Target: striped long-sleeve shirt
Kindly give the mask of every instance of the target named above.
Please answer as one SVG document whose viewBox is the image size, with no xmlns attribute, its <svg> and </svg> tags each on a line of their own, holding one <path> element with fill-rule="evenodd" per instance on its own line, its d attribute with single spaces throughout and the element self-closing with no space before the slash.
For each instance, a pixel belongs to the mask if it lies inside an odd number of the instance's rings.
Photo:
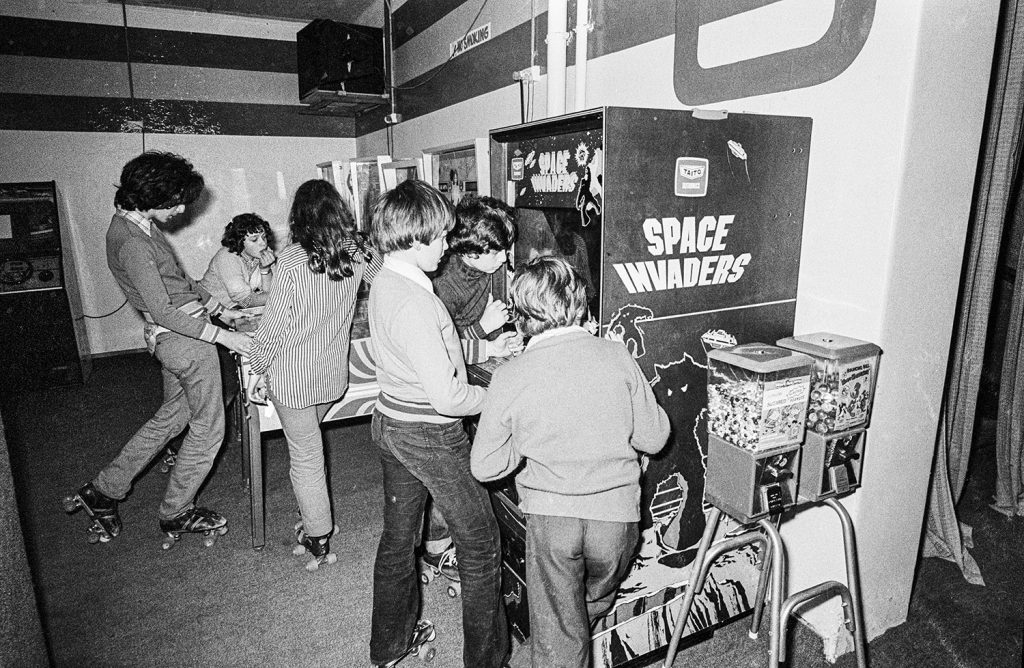
<svg viewBox="0 0 1024 668">
<path fill-rule="evenodd" d="M 269 387 L 277 400 L 292 408 L 301 408 L 334 401 L 343 395 L 348 385 L 348 364 L 350 332 L 360 280 L 371 283 L 382 263 L 381 257 L 372 250 L 370 262 L 363 262 L 363 255 L 352 242 L 346 242 L 346 248 L 354 259 L 352 276 L 333 282 L 325 274 L 312 272 L 308 267 L 308 254 L 299 244 L 290 244 L 278 256 L 274 289 L 270 294 L 260 325 L 254 334 L 250 354 L 252 373 L 266 373 Z"/>
</svg>

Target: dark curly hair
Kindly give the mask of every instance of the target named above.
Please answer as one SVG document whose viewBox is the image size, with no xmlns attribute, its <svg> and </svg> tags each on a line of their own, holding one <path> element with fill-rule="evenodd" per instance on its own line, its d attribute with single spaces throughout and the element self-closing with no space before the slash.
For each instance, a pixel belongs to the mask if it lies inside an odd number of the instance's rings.
<svg viewBox="0 0 1024 668">
<path fill-rule="evenodd" d="M 198 199 L 204 188 L 204 179 L 185 158 L 169 152 L 147 151 L 128 162 L 122 169 L 120 180 L 114 199 L 115 206 L 125 211 L 145 211 L 155 209 L 168 209 L 183 204 L 190 204 Z"/>
<path fill-rule="evenodd" d="M 515 210 L 499 199 L 487 196 L 465 195 L 456 206 L 456 223 L 448 235 L 449 253 L 462 255 L 472 253 L 481 254 L 503 250 L 509 250 L 517 237 L 517 230 L 515 222 Z"/>
<path fill-rule="evenodd" d="M 234 216 L 225 228 L 221 243 L 225 247 L 232 253 L 241 254 L 244 248 L 244 240 L 250 234 L 264 234 L 269 247 L 274 248 L 274 237 L 269 223 L 257 214 L 253 213 L 245 213 Z"/>
<path fill-rule="evenodd" d="M 326 273 L 329 279 L 336 281 L 353 275 L 352 262 L 356 260 L 345 246 L 352 244 L 363 254 L 363 262 L 369 258 L 364 237 L 357 229 L 351 212 L 333 185 L 325 180 L 315 179 L 301 184 L 295 194 L 290 213 L 290 229 L 292 240 L 302 246 L 308 254 L 308 268 L 315 273 Z"/>
</svg>

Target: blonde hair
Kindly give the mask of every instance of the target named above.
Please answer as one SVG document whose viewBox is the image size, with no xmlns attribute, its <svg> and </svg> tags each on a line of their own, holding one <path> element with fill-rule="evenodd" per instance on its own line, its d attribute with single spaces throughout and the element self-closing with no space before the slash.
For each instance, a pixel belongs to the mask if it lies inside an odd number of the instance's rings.
<svg viewBox="0 0 1024 668">
<path fill-rule="evenodd" d="M 454 210 L 448 198 L 435 188 L 424 182 L 410 179 L 399 184 L 379 197 L 373 208 L 371 228 L 371 243 L 382 253 L 410 249 L 416 241 L 426 245 L 446 234 L 453 226 L 455 221 Z"/>
<path fill-rule="evenodd" d="M 555 328 L 580 324 L 587 315 L 586 285 L 582 276 L 565 259 L 554 257 L 539 257 L 517 267 L 510 289 L 510 298 L 515 316 L 524 335 L 533 336 Z"/>
</svg>

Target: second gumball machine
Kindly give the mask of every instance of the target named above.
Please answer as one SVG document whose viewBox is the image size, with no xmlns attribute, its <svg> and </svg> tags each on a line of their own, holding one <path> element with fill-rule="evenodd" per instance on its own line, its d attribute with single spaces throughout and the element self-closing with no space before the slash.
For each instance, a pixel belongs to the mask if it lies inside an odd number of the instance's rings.
<svg viewBox="0 0 1024 668">
<path fill-rule="evenodd" d="M 810 386 L 807 426 L 799 488 L 800 499 L 812 502 L 843 495 L 860 486 L 867 427 L 869 423 L 881 349 L 874 344 L 835 334 L 822 332 L 780 339 L 777 344 L 781 347 L 808 355 L 815 360 Z"/>
</svg>

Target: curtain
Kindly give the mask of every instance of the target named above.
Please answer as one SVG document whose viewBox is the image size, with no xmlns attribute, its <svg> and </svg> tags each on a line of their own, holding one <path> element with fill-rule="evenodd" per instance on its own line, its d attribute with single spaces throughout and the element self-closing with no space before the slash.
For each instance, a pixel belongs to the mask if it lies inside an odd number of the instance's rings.
<svg viewBox="0 0 1024 668">
<path fill-rule="evenodd" d="M 1014 289 L 1000 380 L 998 416 L 996 428 L 996 453 L 997 469 L 996 498 L 992 508 L 1008 516 L 1024 515 L 1024 482 L 1021 477 L 1024 466 L 1024 452 L 1021 445 L 1024 414 L 1024 328 L 1024 252 L 1018 256 Z M 1018 203 L 1016 209 L 1016 219 L 1019 223 L 1024 217 L 1024 199 L 1021 195 L 1018 182 Z"/>
<path fill-rule="evenodd" d="M 955 562 L 970 583 L 984 584 L 979 568 L 967 550 L 973 546 L 970 527 L 959 523 L 954 509 L 964 487 L 972 440 L 978 394 L 1002 235 L 1012 203 L 1020 158 L 1024 71 L 1024 0 L 1004 1 L 996 47 L 985 132 L 970 223 L 970 232 L 946 393 L 942 406 L 933 471 L 923 554 L 927 557 L 936 556 Z M 1001 391 L 997 448 L 1001 461 L 1004 450 L 1011 473 L 1006 488 L 1007 496 L 1021 493 L 1020 420 L 1024 415 L 1024 401 L 1014 389 L 1024 386 L 1024 362 L 1021 332 L 1024 286 L 1020 286 L 1024 273 L 1018 272 L 1018 286 L 1009 331 L 1017 333 L 1012 342 L 1008 338 Z M 1004 426 L 1004 399 L 1009 405 L 1005 419 L 1017 418 L 1013 429 Z M 1016 451 L 1016 467 L 1009 466 L 1012 452 Z M 1000 462 L 1000 479 L 1004 467 Z"/>
</svg>

